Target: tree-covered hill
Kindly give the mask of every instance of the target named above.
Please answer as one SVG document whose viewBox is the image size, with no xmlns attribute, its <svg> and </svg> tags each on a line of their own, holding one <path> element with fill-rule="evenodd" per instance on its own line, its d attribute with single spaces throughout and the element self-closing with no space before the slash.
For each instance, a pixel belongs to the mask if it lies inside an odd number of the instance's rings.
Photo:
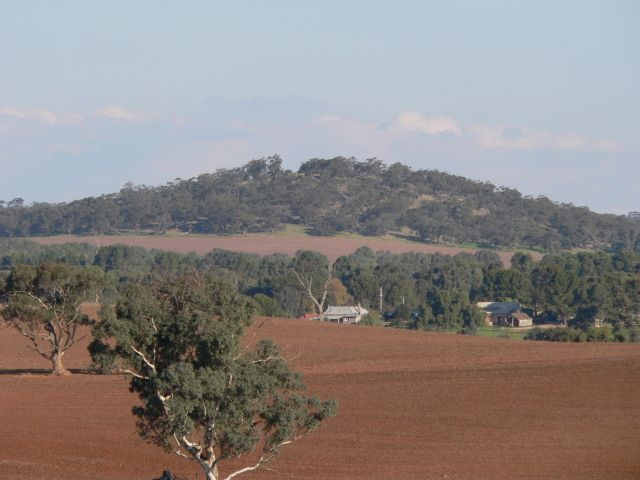
<svg viewBox="0 0 640 480">
<path fill-rule="evenodd" d="M 584 207 L 556 203 L 545 197 L 525 197 L 516 190 L 433 170 L 415 170 L 398 163 L 388 166 L 376 159 L 360 162 L 350 158 L 312 159 L 301 165 L 297 172 L 282 169 L 279 156 L 250 161 L 243 167 L 176 181 L 157 187 L 127 185 L 117 193 L 57 204 L 37 203 L 26 207 L 20 198 L 0 203 L 0 236 L 24 236 L 66 234 L 100 234 L 136 230 L 162 231 L 172 229 L 198 233 L 237 233 L 275 231 L 290 223 L 308 226 L 312 234 L 332 235 L 338 232 L 355 232 L 370 236 L 410 229 L 424 242 L 478 243 L 501 247 L 524 247 L 548 250 L 576 247 L 599 248 L 622 247 L 640 249 L 640 223 L 621 216 L 595 213 Z"/>
</svg>

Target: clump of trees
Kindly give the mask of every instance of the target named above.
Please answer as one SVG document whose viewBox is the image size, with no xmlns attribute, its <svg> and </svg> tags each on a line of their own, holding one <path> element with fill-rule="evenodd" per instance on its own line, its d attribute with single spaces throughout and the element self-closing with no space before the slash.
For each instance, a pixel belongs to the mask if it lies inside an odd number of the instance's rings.
<svg viewBox="0 0 640 480">
<path fill-rule="evenodd" d="M 574 247 L 598 247 L 640 249 L 640 222 L 621 216 L 597 214 L 584 207 L 556 203 L 544 197 L 525 197 L 515 190 L 432 170 L 414 170 L 399 163 L 387 166 L 375 158 L 360 162 L 352 158 L 313 159 L 302 164 L 297 172 L 282 169 L 281 158 L 275 156 L 251 161 L 243 167 L 206 174 L 186 180 L 180 179 L 159 187 L 127 184 L 117 193 L 58 204 L 36 203 L 26 207 L 22 198 L 0 203 L 0 237 L 64 234 L 99 234 L 129 231 L 162 232 L 170 228 L 188 232 L 229 234 L 251 232 L 267 232 L 282 229 L 285 224 L 305 225 L 313 235 L 333 235 L 338 232 L 355 232 L 371 236 L 408 229 L 420 241 L 440 243 L 476 243 L 491 246 L 534 248 L 550 251 Z"/>
<path fill-rule="evenodd" d="M 93 360 L 101 370 L 125 372 L 131 376 L 130 387 L 141 399 L 142 405 L 134 408 L 139 432 L 143 438 L 198 464 L 208 480 L 220 479 L 218 468 L 222 462 L 259 450 L 252 463 L 227 475 L 227 480 L 265 466 L 282 447 L 306 435 L 336 413 L 336 402 L 305 395 L 300 375 L 292 371 L 276 345 L 269 340 L 261 340 L 254 346 L 240 344 L 245 328 L 251 323 L 252 303 L 247 297 L 239 295 L 234 287 L 214 276 L 195 271 L 190 271 L 147 284 L 130 285 L 123 293 L 115 308 L 103 308 L 101 320 L 93 329 L 95 339 L 90 348 Z"/>
<path fill-rule="evenodd" d="M 595 327 L 595 323 L 604 323 L 613 327 L 618 338 L 625 334 L 627 339 L 634 339 L 633 329 L 640 326 L 640 254 L 624 250 L 612 254 L 601 252 L 566 253 L 546 256 L 541 262 L 534 262 L 530 254 L 518 253 L 513 256 L 510 268 L 504 268 L 498 256 L 490 251 L 480 251 L 474 255 L 464 253 L 453 256 L 431 255 L 412 253 L 398 255 L 361 248 L 352 254 L 338 259 L 334 265 L 335 274 L 345 285 L 349 293 L 368 307 L 377 305 L 379 301 L 379 286 L 383 286 L 383 308 L 395 312 L 394 325 L 407 328 L 457 330 L 472 333 L 483 321 L 483 314 L 474 306 L 477 301 L 516 301 L 531 307 L 530 314 L 541 319 L 571 326 L 582 331 Z M 602 335 L 586 335 L 584 340 L 601 341 Z"/>
</svg>

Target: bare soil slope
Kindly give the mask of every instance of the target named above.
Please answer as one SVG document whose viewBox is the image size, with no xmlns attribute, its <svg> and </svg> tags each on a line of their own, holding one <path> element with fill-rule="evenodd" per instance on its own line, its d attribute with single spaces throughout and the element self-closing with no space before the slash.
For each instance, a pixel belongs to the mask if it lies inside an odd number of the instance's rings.
<svg viewBox="0 0 640 480">
<path fill-rule="evenodd" d="M 258 479 L 576 479 L 639 479 L 640 471 L 640 346 L 632 345 L 534 343 L 289 320 L 270 319 L 259 330 L 259 335 L 277 339 L 295 367 L 303 371 L 310 391 L 323 396 L 336 396 L 340 403 L 339 415 L 318 431 L 285 450 L 271 465 L 272 469 L 243 477 Z M 38 375 L 16 375 L 13 369 L 49 367 L 27 350 L 22 339 L 11 330 L 0 330 L 0 443 L 0 477 L 4 480 L 49 479 L 82 480 L 152 479 L 166 467 L 194 480 L 196 470 L 187 461 L 171 457 L 137 438 L 130 409 L 137 399 L 128 393 L 124 377 L 77 375 L 62 379 Z M 84 367 L 88 362 L 86 351 L 81 347 L 68 354 L 68 367 Z"/>
<path fill-rule="evenodd" d="M 313 250 L 323 253 L 333 262 L 340 256 L 348 254 L 365 245 L 375 251 L 387 250 L 393 253 L 417 252 L 453 255 L 462 252 L 474 253 L 477 249 L 435 245 L 383 238 L 357 238 L 321 237 L 294 235 L 264 235 L 242 235 L 222 236 L 218 235 L 188 236 L 152 236 L 148 235 L 134 236 L 104 236 L 99 238 L 100 245 L 123 244 L 186 253 L 193 252 L 204 254 L 216 248 L 263 255 L 281 253 L 292 255 L 299 249 Z M 58 236 L 54 237 L 34 237 L 30 239 L 43 244 L 59 244 L 71 242 L 79 242 L 96 243 L 95 237 L 71 236 Z M 509 265 L 513 252 L 497 251 L 505 265 Z M 541 258 L 542 254 L 534 254 L 535 259 Z"/>
</svg>

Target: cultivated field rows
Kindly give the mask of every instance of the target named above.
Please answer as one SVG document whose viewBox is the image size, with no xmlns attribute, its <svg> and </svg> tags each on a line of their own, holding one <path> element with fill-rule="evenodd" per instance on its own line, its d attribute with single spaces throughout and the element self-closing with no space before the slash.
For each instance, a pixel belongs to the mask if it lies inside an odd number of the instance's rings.
<svg viewBox="0 0 640 480">
<path fill-rule="evenodd" d="M 255 479 L 544 479 L 640 479 L 640 348 L 636 345 L 590 344 L 557 344 L 504 340 L 279 319 L 257 320 L 253 328 L 259 327 L 257 337 L 275 338 L 294 367 L 302 371 L 311 393 L 336 397 L 340 404 L 339 414 L 318 431 L 282 452 L 267 470 L 246 476 Z M 137 399 L 128 392 L 124 377 L 87 375 L 56 378 L 13 370 L 47 368 L 47 363 L 28 350 L 23 339 L 10 329 L 0 331 L 0 477 L 4 480 L 48 479 L 89 480 L 151 480 L 167 468 L 195 480 L 197 470 L 185 460 L 177 459 L 138 439 L 130 409 Z M 67 366 L 84 369 L 90 360 L 82 344 L 68 354 Z"/>
<path fill-rule="evenodd" d="M 302 249 L 315 251 L 325 254 L 332 263 L 340 256 L 350 254 L 358 248 L 366 245 L 374 251 L 389 251 L 393 253 L 417 252 L 424 253 L 437 253 L 452 255 L 462 252 L 474 253 L 477 249 L 442 245 L 436 245 L 382 238 L 358 238 L 324 237 L 293 235 L 257 235 L 210 235 L 178 236 L 124 235 L 102 236 L 97 239 L 93 237 L 78 236 L 34 237 L 30 239 L 43 244 L 60 244 L 72 242 L 97 243 L 102 246 L 121 244 L 185 253 L 194 252 L 200 254 L 204 254 L 216 248 L 247 253 L 255 253 L 261 255 L 280 253 L 292 255 L 298 250 Z M 509 265 L 513 252 L 495 250 L 505 265 Z M 540 259 L 543 255 L 534 253 L 534 258 Z"/>
</svg>

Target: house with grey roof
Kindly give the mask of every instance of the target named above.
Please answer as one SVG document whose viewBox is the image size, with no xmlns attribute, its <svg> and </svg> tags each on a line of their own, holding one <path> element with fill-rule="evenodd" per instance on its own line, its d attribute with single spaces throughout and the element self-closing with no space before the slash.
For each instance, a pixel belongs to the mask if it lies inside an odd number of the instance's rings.
<svg viewBox="0 0 640 480">
<path fill-rule="evenodd" d="M 369 313 L 368 310 L 359 305 L 357 306 L 329 306 L 322 316 L 322 320 L 338 323 L 359 323 L 363 316 Z"/>
<path fill-rule="evenodd" d="M 491 326 L 528 327 L 533 325 L 531 317 L 522 311 L 522 306 L 516 302 L 478 302 L 476 305 L 485 312 L 485 324 Z"/>
</svg>

